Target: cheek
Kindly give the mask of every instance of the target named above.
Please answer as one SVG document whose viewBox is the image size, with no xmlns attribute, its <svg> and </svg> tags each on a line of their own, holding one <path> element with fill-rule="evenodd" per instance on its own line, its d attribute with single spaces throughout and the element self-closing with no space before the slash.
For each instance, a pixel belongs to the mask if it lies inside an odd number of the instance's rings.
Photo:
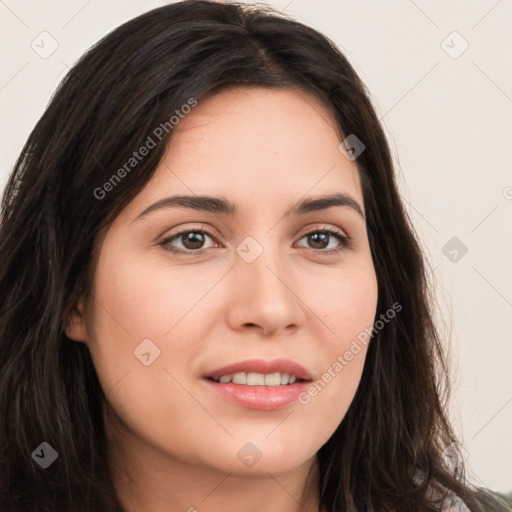
<svg viewBox="0 0 512 512">
<path fill-rule="evenodd" d="M 135 337 L 142 337 L 161 336 L 171 328 L 176 316 L 181 309 L 183 302 L 179 300 L 180 295 L 175 292 L 180 289 L 179 277 L 172 284 L 162 278 L 163 271 L 158 272 L 137 264 L 127 257 L 113 262 L 106 260 L 97 269 L 95 286 L 97 302 L 103 306 L 103 313 L 100 308 L 96 322 L 99 326 L 102 322 L 118 331 L 114 323 Z"/>
<path fill-rule="evenodd" d="M 332 357 L 342 353 L 350 347 L 351 341 L 368 328 L 372 327 L 377 309 L 378 293 L 377 278 L 370 257 L 364 259 L 360 259 L 357 264 L 344 267 L 336 277 L 323 282 L 323 291 L 315 293 L 315 311 L 320 312 L 319 317 L 323 322 L 326 332 L 322 342 L 326 350 Z"/>
<path fill-rule="evenodd" d="M 315 310 L 322 313 L 318 315 L 325 328 L 318 347 L 322 354 L 323 372 L 304 396 L 300 397 L 300 402 L 310 408 L 313 415 L 324 415 L 331 428 L 337 426 L 345 414 L 357 390 L 361 377 L 376 313 L 378 297 L 378 289 L 377 280 L 371 260 L 364 260 L 361 264 L 346 268 L 338 278 L 331 281 L 322 295 L 317 295 Z"/>
<path fill-rule="evenodd" d="M 164 268 L 145 266 L 118 251 L 115 260 L 109 258 L 108 247 L 104 247 L 104 258 L 100 261 L 96 270 L 93 321 L 87 328 L 90 335 L 88 343 L 99 378 L 105 391 L 116 385 L 117 392 L 132 381 L 139 384 L 130 392 L 136 394 L 126 397 L 129 404 L 136 396 L 155 397 L 155 390 L 168 389 L 170 376 L 164 370 L 168 369 L 174 376 L 177 370 L 189 368 L 189 362 L 200 347 L 192 347 L 185 328 L 188 319 L 187 314 L 207 291 L 208 283 L 198 282 L 196 287 L 187 286 L 186 279 L 177 272 L 166 278 L 170 273 Z M 169 350 L 169 343 L 172 339 L 172 350 Z M 126 377 L 123 383 L 117 386 Z"/>
<path fill-rule="evenodd" d="M 114 343 L 126 344 L 128 339 L 130 346 L 147 338 L 159 341 L 163 344 L 168 344 L 171 337 L 173 341 L 173 348 L 179 352 L 181 345 L 180 339 L 185 337 L 182 332 L 186 326 L 190 324 L 190 320 L 204 305 L 203 300 L 208 294 L 215 276 L 208 280 L 200 270 L 194 270 L 192 266 L 186 266 L 171 268 L 160 260 L 156 262 L 150 258 L 142 259 L 135 254 L 131 258 L 129 255 L 111 261 L 106 257 L 98 267 L 95 280 L 96 302 L 95 307 L 97 314 L 94 321 L 97 337 Z M 182 341 L 190 347 L 190 339 Z"/>
<path fill-rule="evenodd" d="M 194 307 L 207 292 L 211 284 L 200 279 L 194 281 L 195 286 L 190 286 L 190 281 L 184 273 L 170 272 L 167 268 L 144 266 L 128 257 L 116 257 L 115 261 L 110 261 L 107 249 L 97 268 L 95 282 L 94 321 L 88 329 L 91 335 L 88 343 L 96 370 L 107 400 L 118 418 L 141 437 L 147 437 L 151 428 L 157 439 L 163 439 L 170 444 L 169 418 L 197 414 L 197 406 L 180 384 L 185 382 L 187 372 L 198 351 L 202 350 L 201 343 L 190 344 L 191 321 L 194 317 Z"/>
</svg>

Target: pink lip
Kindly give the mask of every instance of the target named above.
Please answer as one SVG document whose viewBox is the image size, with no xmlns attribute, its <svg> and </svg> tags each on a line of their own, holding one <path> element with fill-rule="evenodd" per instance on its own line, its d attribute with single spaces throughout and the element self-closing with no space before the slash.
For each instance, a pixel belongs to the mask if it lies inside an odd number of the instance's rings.
<svg viewBox="0 0 512 512">
<path fill-rule="evenodd" d="M 251 386 L 235 384 L 231 383 L 227 384 L 221 384 L 212 380 L 204 379 L 204 382 L 215 392 L 225 399 L 243 407 L 251 409 L 267 410 L 267 411 L 280 409 L 289 405 L 297 400 L 299 394 L 307 390 L 311 383 L 310 381 L 303 381 L 281 386 Z"/>
<path fill-rule="evenodd" d="M 246 408 L 264 410 L 276 410 L 287 406 L 296 401 L 299 394 L 307 389 L 311 383 L 311 376 L 304 367 L 290 360 L 280 359 L 272 361 L 256 360 L 248 360 L 232 364 L 213 371 L 205 376 L 204 382 L 216 393 L 225 399 Z M 230 383 L 226 384 L 221 384 L 213 380 L 225 375 L 230 375 L 239 372 L 250 372 L 268 374 L 278 372 L 292 374 L 302 380 L 291 384 L 279 386 L 249 386 Z"/>
<path fill-rule="evenodd" d="M 298 379 L 305 380 L 312 380 L 311 376 L 305 368 L 298 364 L 290 360 L 282 359 L 278 359 L 269 361 L 258 359 L 252 359 L 230 364 L 226 366 L 215 370 L 205 376 L 216 380 L 225 375 L 230 375 L 241 372 L 250 372 L 268 374 L 277 372 L 291 374 L 295 375 Z"/>
</svg>

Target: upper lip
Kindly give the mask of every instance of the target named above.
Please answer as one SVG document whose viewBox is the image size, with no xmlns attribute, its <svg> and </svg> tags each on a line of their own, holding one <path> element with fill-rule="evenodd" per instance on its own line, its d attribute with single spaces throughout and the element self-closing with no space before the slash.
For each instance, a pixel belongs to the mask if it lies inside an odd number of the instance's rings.
<svg viewBox="0 0 512 512">
<path fill-rule="evenodd" d="M 293 374 L 297 378 L 303 380 L 312 380 L 310 374 L 304 367 L 297 363 L 286 359 L 265 360 L 257 359 L 252 359 L 233 363 L 208 373 L 205 377 L 217 380 L 221 377 L 226 375 L 230 375 L 241 372 L 250 372 L 266 374 L 276 373 L 287 374 Z"/>
</svg>

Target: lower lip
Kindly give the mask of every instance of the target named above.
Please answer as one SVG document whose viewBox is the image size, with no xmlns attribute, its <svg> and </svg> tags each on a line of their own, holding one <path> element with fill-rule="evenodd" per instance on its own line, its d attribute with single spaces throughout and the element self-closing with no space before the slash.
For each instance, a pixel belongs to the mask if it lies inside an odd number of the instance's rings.
<svg viewBox="0 0 512 512">
<path fill-rule="evenodd" d="M 303 381 L 281 386 L 249 386 L 230 383 L 226 384 L 221 384 L 215 381 L 208 379 L 204 379 L 211 389 L 222 397 L 245 408 L 263 410 L 277 410 L 285 407 L 296 401 L 299 394 L 303 392 L 310 386 L 311 382 L 307 381 Z"/>
</svg>

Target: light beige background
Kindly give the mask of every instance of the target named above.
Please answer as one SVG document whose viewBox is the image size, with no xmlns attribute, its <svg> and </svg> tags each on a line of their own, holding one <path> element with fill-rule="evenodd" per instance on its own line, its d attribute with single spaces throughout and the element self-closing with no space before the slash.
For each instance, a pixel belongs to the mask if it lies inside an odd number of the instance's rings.
<svg viewBox="0 0 512 512">
<path fill-rule="evenodd" d="M 445 324 L 444 333 L 452 338 L 454 371 L 452 417 L 465 442 L 474 483 L 505 492 L 512 490 L 512 334 L 512 229 L 512 0 L 466 1 L 389 0 L 355 1 L 274 0 L 266 2 L 325 33 L 343 50 L 369 88 L 395 153 L 400 185 L 408 209 L 430 259 Z M 166 2 L 159 1 L 95 0 L 50 1 L 0 0 L 0 137 L 1 141 L 0 184 L 1 188 L 28 134 L 43 111 L 57 85 L 73 62 L 101 37 L 126 20 Z M 454 236 L 469 249 L 465 255 L 450 246 L 443 248 Z M 59 47 L 44 59 L 38 53 L 50 52 L 53 43 Z"/>
</svg>

